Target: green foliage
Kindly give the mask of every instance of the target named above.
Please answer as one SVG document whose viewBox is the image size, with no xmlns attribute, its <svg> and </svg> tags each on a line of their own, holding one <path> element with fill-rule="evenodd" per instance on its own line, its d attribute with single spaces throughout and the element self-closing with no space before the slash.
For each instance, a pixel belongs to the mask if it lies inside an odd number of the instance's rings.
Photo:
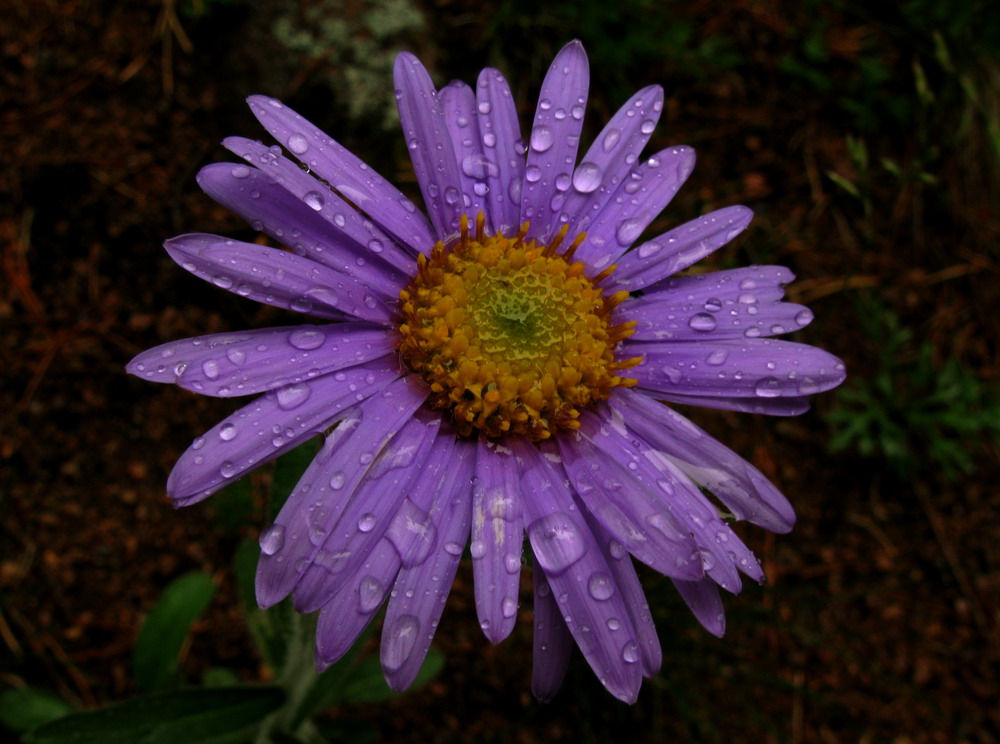
<svg viewBox="0 0 1000 744">
<path fill-rule="evenodd" d="M 975 456 L 984 437 L 1000 438 L 1000 401 L 991 396 L 982 381 L 953 357 L 935 365 L 933 346 L 926 341 L 913 348 L 911 331 L 901 326 L 894 314 L 878 308 L 862 315 L 864 328 L 881 350 L 877 367 L 870 377 L 848 377 L 848 383 L 836 392 L 836 405 L 827 416 L 835 434 L 829 442 L 830 451 L 853 450 L 863 456 L 883 460 L 899 476 L 909 478 L 933 468 L 950 478 L 972 470 Z"/>
<path fill-rule="evenodd" d="M 72 712 L 74 707 L 64 700 L 45 691 L 29 687 L 9 689 L 0 692 L 0 725 L 17 733 L 23 733 Z"/>
</svg>

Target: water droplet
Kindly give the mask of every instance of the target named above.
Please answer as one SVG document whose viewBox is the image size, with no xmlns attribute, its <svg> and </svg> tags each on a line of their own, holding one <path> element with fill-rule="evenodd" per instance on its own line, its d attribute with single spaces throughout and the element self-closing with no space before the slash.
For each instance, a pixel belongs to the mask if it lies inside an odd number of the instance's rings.
<svg viewBox="0 0 1000 744">
<path fill-rule="evenodd" d="M 224 461 L 220 466 L 220 474 L 225 478 L 229 478 L 233 476 L 236 472 L 236 468 L 234 464 L 230 461 Z"/>
<path fill-rule="evenodd" d="M 259 543 L 261 550 L 264 555 L 270 556 L 280 551 L 284 544 L 285 536 L 285 527 L 279 524 L 273 524 L 262 532 L 259 539 Z"/>
<path fill-rule="evenodd" d="M 632 244 L 638 238 L 645 226 L 644 220 L 637 217 L 633 217 L 621 221 L 617 226 L 615 235 L 619 245 L 626 247 Z"/>
<path fill-rule="evenodd" d="M 541 153 L 550 149 L 554 142 L 554 136 L 550 128 L 544 125 L 540 125 L 534 127 L 531 133 L 530 140 L 531 149 L 537 152 Z"/>
<path fill-rule="evenodd" d="M 660 368 L 660 370 L 672 384 L 679 384 L 682 378 L 682 372 L 675 367 L 667 365 Z"/>
<path fill-rule="evenodd" d="M 616 631 L 620 629 L 621 623 L 618 618 L 612 617 L 607 620 L 607 625 L 608 629 L 612 631 Z"/>
<path fill-rule="evenodd" d="M 528 527 L 528 534 L 538 562 L 549 575 L 559 574 L 567 569 L 584 555 L 586 548 L 583 536 L 568 515 L 557 511 L 537 520 Z"/>
<path fill-rule="evenodd" d="M 504 618 L 508 618 L 513 617 L 517 609 L 517 603 L 515 599 L 510 597 L 502 599 L 501 606 L 501 610 Z"/>
<path fill-rule="evenodd" d="M 346 477 L 343 471 L 338 471 L 332 475 L 329 484 L 332 489 L 337 490 L 341 489 L 344 485 L 346 481 Z"/>
<path fill-rule="evenodd" d="M 306 152 L 309 148 L 309 143 L 305 136 L 300 133 L 293 133 L 288 140 L 288 146 L 291 151 L 297 155 L 300 155 Z"/>
<path fill-rule="evenodd" d="M 813 320 L 814 316 L 812 312 L 808 308 L 804 308 L 797 313 L 794 319 L 795 321 L 800 327 L 809 324 Z"/>
<path fill-rule="evenodd" d="M 236 437 L 238 432 L 237 427 L 231 423 L 224 423 L 219 430 L 219 436 L 222 441 L 230 441 Z"/>
<path fill-rule="evenodd" d="M 234 178 L 241 179 L 247 178 L 250 174 L 251 170 L 248 166 L 242 165 L 236 165 L 231 169 L 231 174 Z"/>
<path fill-rule="evenodd" d="M 638 661 L 640 657 L 639 650 L 637 644 L 630 641 L 623 646 L 622 653 L 622 658 L 627 663 L 634 663 Z"/>
<path fill-rule="evenodd" d="M 310 396 L 312 391 L 310 387 L 306 382 L 289 384 L 278 389 L 276 395 L 278 406 L 284 410 L 289 410 L 297 407 L 304 403 Z"/>
<path fill-rule="evenodd" d="M 484 557 L 486 552 L 486 547 L 485 543 L 479 540 L 473 540 L 470 546 L 470 553 L 473 559 L 480 559 Z"/>
<path fill-rule="evenodd" d="M 419 630 L 419 621 L 415 616 L 407 614 L 394 618 L 388 626 L 384 628 L 381 652 L 381 661 L 387 671 L 396 671 L 408 660 L 414 648 Z"/>
<path fill-rule="evenodd" d="M 588 581 L 588 591 L 591 597 L 599 601 L 604 601 L 610 598 L 614 594 L 615 590 L 614 582 L 608 574 L 601 572 L 592 574 Z"/>
<path fill-rule="evenodd" d="M 244 351 L 237 347 L 231 347 L 226 350 L 226 357 L 233 364 L 238 366 L 243 364 L 246 359 L 246 355 Z"/>
<path fill-rule="evenodd" d="M 709 311 L 714 313 L 720 311 L 722 307 L 722 302 L 717 298 L 712 297 L 707 299 L 704 306 L 705 310 Z"/>
<path fill-rule="evenodd" d="M 620 130 L 617 128 L 610 128 L 605 135 L 602 141 L 602 147 L 605 152 L 610 152 L 618 142 L 620 138 Z"/>
<path fill-rule="evenodd" d="M 319 212 L 324 206 L 324 198 L 319 192 L 313 191 L 308 191 L 303 197 L 303 201 L 312 209 Z"/>
<path fill-rule="evenodd" d="M 526 168 L 525 175 L 525 180 L 530 183 L 534 183 L 540 180 L 542 175 L 541 169 L 536 165 L 531 165 Z"/>
<path fill-rule="evenodd" d="M 720 366 L 725 363 L 728 356 L 728 351 L 724 349 L 716 349 L 709 354 L 705 359 L 706 363 L 712 366 Z"/>
<path fill-rule="evenodd" d="M 510 574 L 515 574 L 519 572 L 521 568 L 520 558 L 516 555 L 512 553 L 507 553 L 504 557 L 504 569 Z"/>
<path fill-rule="evenodd" d="M 384 596 L 384 589 L 380 582 L 373 576 L 366 576 L 361 581 L 359 587 L 359 605 L 361 612 L 366 614 L 371 612 L 378 608 Z"/>
<path fill-rule="evenodd" d="M 805 376 L 798 384 L 797 388 L 800 395 L 810 395 L 819 392 L 819 385 L 811 378 Z"/>
<path fill-rule="evenodd" d="M 210 380 L 214 380 L 218 378 L 220 372 L 218 362 L 213 359 L 210 359 L 203 362 L 202 367 L 203 372 L 206 378 Z"/>
<path fill-rule="evenodd" d="M 595 191 L 600 185 L 603 174 L 602 168 L 593 162 L 585 161 L 578 166 L 573 176 L 573 186 L 578 192 L 586 194 Z"/>
<path fill-rule="evenodd" d="M 358 525 L 359 530 L 364 533 L 370 532 L 374 527 L 377 521 L 375 515 L 371 513 L 365 513 L 359 518 Z"/>
<path fill-rule="evenodd" d="M 708 313 L 695 313 L 689 320 L 689 326 L 694 330 L 701 332 L 712 332 L 717 326 L 717 322 L 714 316 Z"/>
<path fill-rule="evenodd" d="M 780 382 L 774 377 L 769 376 L 760 379 L 755 385 L 755 394 L 760 397 L 771 398 L 781 396 Z"/>
<path fill-rule="evenodd" d="M 640 258 L 645 259 L 654 255 L 660 251 L 663 246 L 656 242 L 647 242 L 638 248 L 638 254 Z"/>
<path fill-rule="evenodd" d="M 456 542 L 449 542 L 444 544 L 444 549 L 449 555 L 456 556 L 460 556 L 463 551 L 463 546 Z"/>
<path fill-rule="evenodd" d="M 653 120 L 644 120 L 640 126 L 640 132 L 645 135 L 649 135 L 654 131 L 656 124 Z"/>
<path fill-rule="evenodd" d="M 492 107 L 491 103 L 487 100 L 483 100 L 478 103 L 478 110 L 480 114 L 487 115 L 491 113 Z"/>
<path fill-rule="evenodd" d="M 304 327 L 294 330 L 289 334 L 288 341 L 290 345 L 300 350 L 312 350 L 322 346 L 325 341 L 326 337 L 324 333 L 317 329 Z"/>
<path fill-rule="evenodd" d="M 497 139 L 495 133 L 491 132 L 486 132 L 483 136 L 483 142 L 485 146 L 491 148 L 496 146 Z"/>
</svg>

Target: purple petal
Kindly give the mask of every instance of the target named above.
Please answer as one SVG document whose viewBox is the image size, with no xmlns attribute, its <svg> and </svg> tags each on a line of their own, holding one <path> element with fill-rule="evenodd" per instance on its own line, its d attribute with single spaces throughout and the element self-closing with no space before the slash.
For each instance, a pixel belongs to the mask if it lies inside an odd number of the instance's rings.
<svg viewBox="0 0 1000 744">
<path fill-rule="evenodd" d="M 642 657 L 643 673 L 644 677 L 651 677 L 658 672 L 662 664 L 662 651 L 648 604 L 634 566 L 626 549 L 609 534 L 590 512 L 585 510 L 584 515 L 601 549 L 614 581 L 624 601 L 636 633 L 636 639 Z"/>
<path fill-rule="evenodd" d="M 675 228 L 637 247 L 620 258 L 617 270 L 606 282 L 610 291 L 625 290 L 634 291 L 654 284 L 689 266 L 707 256 L 733 239 L 745 229 L 752 218 L 752 211 L 743 206 L 730 206 L 710 213 Z"/>
<path fill-rule="evenodd" d="M 292 253 L 251 243 L 245 243 L 207 234 L 187 234 L 170 239 L 164 245 L 171 257 L 185 269 L 219 287 L 255 301 L 294 311 L 331 319 L 341 318 L 345 315 L 387 324 L 394 316 L 392 311 L 364 285 L 351 277 Z"/>
<path fill-rule="evenodd" d="M 200 437 L 180 456 L 167 481 L 167 492 L 178 507 L 200 501 L 252 469 L 280 455 L 321 431 L 345 409 L 376 393 L 399 375 L 397 359 L 389 357 L 335 373 L 272 391 L 232 414 Z"/>
<path fill-rule="evenodd" d="M 691 579 L 701 578 L 703 571 L 701 561 L 697 559 L 697 547 L 691 537 L 677 529 L 664 504 L 643 484 L 635 479 L 625 465 L 607 457 L 595 448 L 586 433 L 581 431 L 559 438 L 559 447 L 567 473 L 580 499 L 595 518 L 611 535 L 639 560 L 665 575 Z"/>
<path fill-rule="evenodd" d="M 821 349 L 789 341 L 769 339 L 726 340 L 629 343 L 624 344 L 623 354 L 627 356 L 643 356 L 645 361 L 628 371 L 629 376 L 638 380 L 638 387 L 657 393 L 756 398 L 797 397 L 821 392 L 837 386 L 845 379 L 844 365 L 839 359 Z"/>
<path fill-rule="evenodd" d="M 415 252 L 426 252 L 436 241 L 424 216 L 415 210 L 403 194 L 369 166 L 304 118 L 274 99 L 263 96 L 252 96 L 247 99 L 251 109 L 263 126 L 316 174 L 384 229 L 392 234 Z"/>
<path fill-rule="evenodd" d="M 477 479 L 473 489 L 472 504 L 471 553 L 473 560 L 476 608 L 484 634 L 494 645 L 508 636 L 516 621 L 523 535 L 520 497 L 519 468 L 516 458 L 504 447 L 490 443 L 481 438 L 477 442 L 475 474 Z"/>
<path fill-rule="evenodd" d="M 772 265 L 757 265 L 690 275 L 673 277 L 643 290 L 644 298 L 655 301 L 667 301 L 696 303 L 705 303 L 717 298 L 722 303 L 727 300 L 737 301 L 744 293 L 754 293 L 756 301 L 762 304 L 780 301 L 784 296 L 784 286 L 792 282 L 796 277 L 787 267 Z M 746 300 L 742 304 L 754 304 Z"/>
<path fill-rule="evenodd" d="M 739 398 L 715 397 L 657 393 L 657 399 L 678 404 L 717 409 L 776 416 L 796 416 L 808 411 L 810 407 L 808 399 L 800 397 L 762 398 Z"/>
<path fill-rule="evenodd" d="M 588 264 L 591 268 L 602 269 L 613 262 L 628 249 L 671 200 L 692 172 L 695 161 L 694 150 L 685 146 L 676 146 L 653 155 L 627 175 L 603 210 L 589 224 L 583 226 L 588 236 L 574 257 Z"/>
<path fill-rule="evenodd" d="M 453 435 L 442 433 L 435 445 L 434 460 L 429 461 L 413 499 L 423 508 L 428 496 L 432 497 L 431 518 L 436 527 L 437 540 L 430 553 L 420 562 L 409 560 L 410 567 L 400 571 L 385 615 L 381 656 L 383 672 L 390 687 L 398 692 L 406 689 L 416 677 L 425 657 L 442 612 L 469 535 L 471 516 L 471 483 L 475 461 L 475 446 L 468 442 L 455 440 Z M 421 483 L 433 488 L 425 489 L 426 495 L 419 493 Z M 409 633 L 411 628 L 416 631 L 411 641 Z"/>
<path fill-rule="evenodd" d="M 399 555 L 389 541 L 383 537 L 369 554 L 364 571 L 356 572 L 325 605 L 319 615 L 316 633 L 315 659 L 318 671 L 322 671 L 337 661 L 347 652 L 381 606 L 399 570 L 400 564 Z"/>
<path fill-rule="evenodd" d="M 531 132 L 520 205 L 520 222 L 531 221 L 528 238 L 546 241 L 554 236 L 558 228 L 556 216 L 561 209 L 574 169 L 589 85 L 589 66 L 582 44 L 577 40 L 566 45 L 555 57 L 543 82 Z"/>
<path fill-rule="evenodd" d="M 535 570 L 544 572 L 564 621 L 588 662 L 602 683 L 613 695 L 627 702 L 635 702 L 642 679 L 641 655 L 629 612 L 614 580 L 597 540 L 576 505 L 563 469 L 529 443 L 517 442 L 514 447 L 523 464 L 522 501 L 528 536 L 536 561 Z"/>
<path fill-rule="evenodd" d="M 704 628 L 717 637 L 722 637 L 725 630 L 725 618 L 723 604 L 716 584 L 708 578 L 698 581 L 673 580 L 674 585 L 699 622 Z"/>
<path fill-rule="evenodd" d="M 395 299 L 409 277 L 401 268 L 387 261 L 367 245 L 354 241 L 262 171 L 243 164 L 217 163 L 204 167 L 196 177 L 202 189 L 216 201 L 240 215 L 255 229 L 261 230 L 293 251 L 355 278 L 383 296 Z"/>
<path fill-rule="evenodd" d="M 551 588 L 542 570 L 538 569 L 533 572 L 534 586 L 534 623 L 532 677 L 531 686 L 532 692 L 540 702 L 548 702 L 554 697 L 561 685 L 568 667 L 573 646 L 573 638 L 563 619 L 558 606 L 552 595 Z"/>
<path fill-rule="evenodd" d="M 506 80 L 498 70 L 487 68 L 480 73 L 476 93 L 483 152 L 488 161 L 486 178 L 488 212 L 495 232 L 519 227 L 520 203 L 524 169 L 524 145 L 522 141 L 516 108 Z"/>
<path fill-rule="evenodd" d="M 224 397 L 254 394 L 306 381 L 337 370 L 357 365 L 393 353 L 399 342 L 395 333 L 363 323 L 339 323 L 325 326 L 304 325 L 270 329 L 255 334 L 250 338 L 215 349 L 203 349 L 202 355 L 191 361 L 177 380 L 180 386 L 201 394 Z"/>
<path fill-rule="evenodd" d="M 190 363 L 212 351 L 258 336 L 270 333 L 270 329 L 204 335 L 170 342 L 157 346 L 140 353 L 130 361 L 126 367 L 128 373 L 148 381 L 174 384 Z M 295 327 L 289 327 L 285 330 L 291 330 Z"/>
<path fill-rule="evenodd" d="M 715 494 L 735 516 L 772 531 L 782 533 L 790 531 L 795 521 L 794 510 L 787 500 L 757 469 L 677 412 L 639 393 L 618 388 L 611 397 L 611 404 L 628 424 L 629 428 L 671 459 L 689 477 Z"/>
<path fill-rule="evenodd" d="M 378 451 L 412 416 L 428 394 L 422 382 L 412 376 L 399 379 L 355 408 L 339 416 L 340 424 L 326 439 L 323 447 L 288 498 L 271 528 L 282 536 L 270 550 L 265 550 L 258 565 L 256 586 L 258 602 L 263 607 L 271 606 L 289 594 L 318 555 L 327 536 L 349 503 L 349 498 L 368 471 Z M 322 558 L 328 566 L 336 557 L 323 554 Z"/>
<path fill-rule="evenodd" d="M 365 566 L 369 555 L 381 538 L 385 535 L 402 556 L 410 546 L 401 543 L 412 531 L 422 535 L 426 545 L 425 555 L 433 543 L 432 524 L 428 515 L 406 497 L 422 469 L 425 458 L 439 430 L 441 419 L 437 416 L 414 416 L 407 421 L 380 450 L 373 447 L 371 451 L 378 453 L 353 493 L 335 509 L 324 513 L 322 507 L 315 510 L 310 521 L 310 540 L 318 547 L 294 589 L 294 605 L 299 612 L 310 613 L 322 607 Z M 404 517 L 401 527 L 393 530 L 397 516 Z"/>
<path fill-rule="evenodd" d="M 493 223 L 484 199 L 488 189 L 487 179 L 491 168 L 495 170 L 495 166 L 487 160 L 482 150 L 475 95 L 469 86 L 459 81 L 454 81 L 437 93 L 459 169 L 461 184 L 460 190 L 469 200 L 463 211 L 468 215 L 471 224 L 475 224 L 478 213 L 483 210 L 488 231 L 493 232 Z"/>
<path fill-rule="evenodd" d="M 326 221 L 332 231 L 367 249 L 361 257 L 373 254 L 394 265 L 408 275 L 412 275 L 416 269 L 411 255 L 398 246 L 386 233 L 323 183 L 301 169 L 297 164 L 283 156 L 278 146 L 268 147 L 259 142 L 240 137 L 228 137 L 221 143 L 229 150 L 269 175 L 286 190 Z"/>
<path fill-rule="evenodd" d="M 417 58 L 407 51 L 397 55 L 394 67 L 394 76 L 399 114 L 416 175 L 433 225 L 438 238 L 443 240 L 459 231 L 459 216 L 464 212 L 463 196 L 459 189 L 462 182 L 442 110 L 429 74 Z M 428 245 L 425 252 L 434 246 Z"/>
<path fill-rule="evenodd" d="M 586 153 L 577 169 L 579 173 L 578 181 L 585 190 L 573 189 L 568 191 L 563 211 L 568 216 L 571 226 L 569 234 L 573 236 L 585 230 L 592 220 L 603 208 L 637 160 L 654 129 L 662 110 L 663 89 L 656 84 L 639 90 L 622 106 L 605 126 Z"/>
</svg>

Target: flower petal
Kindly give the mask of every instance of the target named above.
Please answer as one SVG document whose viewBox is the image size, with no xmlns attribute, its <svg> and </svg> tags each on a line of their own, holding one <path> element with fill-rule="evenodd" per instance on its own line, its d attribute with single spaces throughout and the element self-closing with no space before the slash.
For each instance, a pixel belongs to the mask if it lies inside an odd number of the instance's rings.
<svg viewBox="0 0 1000 744">
<path fill-rule="evenodd" d="M 263 607 L 271 606 L 289 594 L 318 555 L 327 536 L 349 503 L 350 497 L 366 474 L 378 453 L 421 405 L 427 393 L 422 382 L 413 376 L 398 379 L 375 396 L 370 397 L 359 406 L 327 420 L 341 420 L 289 496 L 271 528 L 283 537 L 263 553 L 258 566 L 256 584 L 258 602 Z M 335 557 L 323 555 L 323 559 L 328 566 Z"/>
<path fill-rule="evenodd" d="M 254 394 L 306 381 L 331 372 L 392 354 L 398 344 L 396 334 L 380 327 L 358 322 L 350 322 L 322 326 L 306 325 L 269 329 L 244 340 L 215 349 L 203 349 L 202 354 L 187 365 L 176 381 L 180 386 L 201 394 L 224 397 Z"/>
<path fill-rule="evenodd" d="M 268 393 L 227 417 L 199 438 L 180 456 L 167 481 L 168 494 L 178 507 L 198 502 L 232 482 L 245 473 L 291 449 L 321 431 L 345 409 L 378 392 L 399 375 L 397 360 L 388 357 L 302 383 L 287 386 Z"/>
<path fill-rule="evenodd" d="M 533 654 L 531 689 L 536 698 L 541 702 L 549 702 L 555 695 L 562 683 L 570 660 L 573 646 L 573 638 L 564 621 L 543 570 L 533 570 L 534 598 L 534 613 Z"/>
<path fill-rule="evenodd" d="M 516 458 L 505 448 L 481 438 L 477 442 L 475 473 L 477 480 L 473 488 L 472 503 L 471 552 L 473 563 L 476 609 L 484 633 L 492 643 L 497 644 L 509 635 L 516 621 L 523 538 L 519 470 Z"/>
<path fill-rule="evenodd" d="M 522 141 L 516 108 L 506 80 L 498 70 L 487 68 L 480 73 L 476 93 L 483 152 L 487 160 L 487 200 L 489 217 L 495 232 L 519 227 L 520 203 L 524 169 L 524 145 Z"/>
<path fill-rule="evenodd" d="M 696 482 L 714 493 L 735 516 L 772 531 L 782 533 L 790 531 L 795 521 L 794 510 L 785 497 L 754 467 L 680 414 L 640 393 L 619 388 L 611 396 L 611 406 L 627 421 L 630 429 L 673 460 L 678 467 Z"/>
<path fill-rule="evenodd" d="M 255 229 L 261 230 L 296 253 L 353 277 L 383 296 L 395 299 L 409 278 L 401 268 L 385 260 L 368 246 L 350 238 L 265 173 L 255 168 L 243 164 L 215 163 L 202 168 L 197 177 L 199 185 L 214 200 L 240 215 Z"/>
<path fill-rule="evenodd" d="M 366 248 L 362 256 L 376 254 L 382 259 L 396 266 L 408 276 L 415 272 L 415 263 L 412 256 L 396 244 L 390 236 L 322 182 L 305 172 L 295 163 L 282 155 L 279 146 L 268 147 L 259 142 L 240 137 L 226 137 L 221 144 L 230 151 L 266 173 L 286 190 L 325 220 L 333 231 Z"/>
<path fill-rule="evenodd" d="M 488 190 L 487 179 L 490 169 L 496 167 L 483 155 L 475 95 L 469 86 L 459 81 L 453 81 L 437 93 L 444 114 L 444 118 L 459 169 L 461 184 L 460 190 L 467 200 L 462 211 L 470 218 L 470 224 L 474 224 L 479 212 L 483 210 L 486 221 L 486 230 L 493 232 L 492 220 L 485 202 L 485 196 Z"/>
<path fill-rule="evenodd" d="M 627 175 L 603 210 L 586 226 L 587 238 L 577 251 L 574 259 L 584 261 L 591 268 L 602 269 L 613 262 L 629 248 L 672 199 L 694 169 L 695 151 L 685 146 L 676 146 L 653 155 Z"/>
<path fill-rule="evenodd" d="M 662 110 L 664 94 L 660 85 L 650 85 L 638 91 L 620 108 L 606 125 L 583 157 L 577 169 L 579 173 L 578 180 L 584 190 L 574 189 L 568 190 L 563 211 L 569 218 L 571 226 L 569 233 L 572 237 L 587 229 L 591 222 L 609 201 L 638 158 L 654 129 Z"/>
<path fill-rule="evenodd" d="M 565 193 L 556 185 L 565 183 L 567 189 L 574 169 L 587 98 L 589 82 L 589 65 L 582 44 L 574 40 L 561 49 L 553 61 L 543 82 L 531 132 L 520 204 L 520 222 L 531 221 L 527 237 L 546 242 L 554 236 L 558 228 L 556 216 L 561 208 Z"/>
<path fill-rule="evenodd" d="M 605 687 L 619 699 L 628 702 L 636 701 L 642 677 L 641 657 L 630 615 L 596 539 L 577 507 L 563 470 L 541 455 L 533 445 L 518 440 L 514 446 L 522 465 L 522 501 L 526 530 L 535 558 L 535 570 L 544 573 L 565 623 L 589 664 Z"/>
<path fill-rule="evenodd" d="M 718 637 L 722 637 L 725 630 L 725 619 L 723 603 L 719 593 L 718 588 L 714 582 L 707 578 L 699 581 L 673 580 L 674 585 L 692 612 L 705 629 Z"/>
<path fill-rule="evenodd" d="M 204 335 L 165 343 L 142 352 L 133 358 L 125 368 L 128 373 L 148 381 L 174 384 L 189 364 L 212 351 L 218 349 L 270 333 L 272 329 L 265 329 Z M 284 330 L 292 331 L 294 327 L 288 327 Z"/>
<path fill-rule="evenodd" d="M 745 229 L 752 218 L 752 211 L 743 206 L 731 206 L 720 209 L 688 222 L 644 243 L 621 257 L 616 270 L 607 281 L 608 291 L 628 290 L 633 291 L 651 286 L 702 259 L 733 239 Z"/>
<path fill-rule="evenodd" d="M 808 399 L 801 397 L 760 398 L 716 397 L 657 393 L 655 397 L 662 401 L 699 407 L 775 416 L 797 416 L 809 410 L 810 406 Z"/>
<path fill-rule="evenodd" d="M 322 506 L 316 510 L 310 520 L 310 539 L 317 548 L 296 585 L 293 596 L 295 609 L 303 613 L 309 613 L 321 608 L 363 569 L 371 552 L 382 537 L 386 536 L 402 555 L 399 536 L 406 537 L 406 528 L 395 532 L 389 529 L 396 517 L 405 516 L 404 523 L 427 538 L 432 525 L 428 515 L 406 497 L 422 468 L 429 449 L 437 436 L 441 421 L 439 417 L 427 415 L 411 417 L 378 452 L 354 492 L 335 509 L 325 513 Z"/>
<path fill-rule="evenodd" d="M 273 98 L 257 95 L 247 99 L 253 113 L 267 130 L 311 170 L 388 232 L 416 252 L 426 252 L 436 241 L 429 225 L 423 215 L 414 209 L 405 195 L 360 159 L 303 117 Z"/>
<path fill-rule="evenodd" d="M 415 679 L 424 660 L 469 537 L 471 517 L 471 483 L 475 461 L 475 448 L 470 442 L 454 440 L 454 435 L 443 433 L 435 445 L 434 459 L 427 462 L 426 475 L 420 482 L 434 488 L 413 496 L 415 502 L 422 506 L 427 496 L 432 496 L 431 518 L 436 527 L 437 542 L 423 561 L 404 561 L 410 565 L 400 570 L 385 616 L 381 657 L 383 672 L 391 689 L 398 691 L 406 689 Z M 408 633 L 412 627 L 415 631 L 414 641 L 410 642 Z"/>
<path fill-rule="evenodd" d="M 656 393 L 755 398 L 798 397 L 821 392 L 837 386 L 845 379 L 844 364 L 826 351 L 805 344 L 773 339 L 725 339 L 711 342 L 678 341 L 637 343 L 625 343 L 623 353 L 627 356 L 642 355 L 645 361 L 628 371 L 630 377 L 638 380 L 638 387 Z"/>
<path fill-rule="evenodd" d="M 187 234 L 170 239 L 163 245 L 170 256 L 182 267 L 204 280 L 249 299 L 285 309 L 330 319 L 337 319 L 349 315 L 366 320 L 387 323 L 393 318 L 393 312 L 363 284 L 346 275 L 297 255 L 281 250 L 207 234 Z"/>
<path fill-rule="evenodd" d="M 416 175 L 433 225 L 438 238 L 443 240 L 459 231 L 459 216 L 464 212 L 463 196 L 460 190 L 462 181 L 442 109 L 429 74 L 417 58 L 409 52 L 403 52 L 397 56 L 394 66 L 394 76 L 399 114 Z M 424 252 L 429 252 L 433 245 L 428 245 Z"/>
</svg>

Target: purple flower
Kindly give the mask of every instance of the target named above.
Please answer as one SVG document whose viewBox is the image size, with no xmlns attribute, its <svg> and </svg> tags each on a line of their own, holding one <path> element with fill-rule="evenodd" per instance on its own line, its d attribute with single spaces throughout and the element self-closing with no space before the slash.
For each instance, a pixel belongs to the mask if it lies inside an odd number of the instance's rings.
<svg viewBox="0 0 1000 744">
<path fill-rule="evenodd" d="M 522 141 L 514 104 L 503 75 L 484 69 L 474 89 L 456 81 L 437 92 L 421 62 L 406 52 L 395 60 L 395 85 L 402 124 L 430 222 L 393 186 L 320 130 L 275 100 L 256 95 L 248 100 L 257 119 L 302 165 L 272 147 L 233 136 L 223 144 L 248 164 L 210 164 L 197 176 L 202 189 L 288 249 L 284 250 L 203 234 L 182 235 L 165 243 L 170 256 L 192 273 L 239 295 L 311 316 L 321 323 L 198 337 L 159 346 L 133 359 L 130 373 L 216 397 L 263 394 L 194 441 L 171 472 L 167 490 L 177 506 L 199 502 L 251 470 L 321 433 L 326 441 L 262 539 L 256 594 L 264 608 L 291 594 L 299 612 L 320 611 L 315 659 L 323 669 L 345 652 L 388 597 L 380 655 L 386 679 L 396 691 L 410 685 L 424 660 L 465 546 L 472 553 L 477 611 L 486 637 L 498 644 L 516 623 L 524 535 L 534 555 L 535 695 L 547 700 L 558 690 L 574 641 L 607 689 L 620 700 L 635 701 L 642 679 L 660 669 L 661 650 L 630 555 L 670 577 L 702 625 L 717 636 L 725 629 L 719 589 L 740 591 L 742 574 L 760 582 L 761 566 L 728 525 L 735 517 L 779 533 L 791 530 L 795 516 L 789 503 L 755 468 L 662 402 L 790 416 L 807 410 L 806 395 L 833 388 L 844 379 L 844 365 L 825 351 L 772 337 L 800 329 L 813 319 L 809 309 L 780 300 L 792 273 L 776 265 L 676 276 L 739 234 L 752 218 L 746 206 L 724 207 L 634 246 L 694 168 L 693 150 L 675 146 L 639 160 L 660 114 L 664 92 L 656 85 L 639 90 L 615 115 L 580 159 L 578 149 L 588 86 L 588 65 L 581 43 L 563 47 L 544 80 L 528 143 Z"/>
</svg>

